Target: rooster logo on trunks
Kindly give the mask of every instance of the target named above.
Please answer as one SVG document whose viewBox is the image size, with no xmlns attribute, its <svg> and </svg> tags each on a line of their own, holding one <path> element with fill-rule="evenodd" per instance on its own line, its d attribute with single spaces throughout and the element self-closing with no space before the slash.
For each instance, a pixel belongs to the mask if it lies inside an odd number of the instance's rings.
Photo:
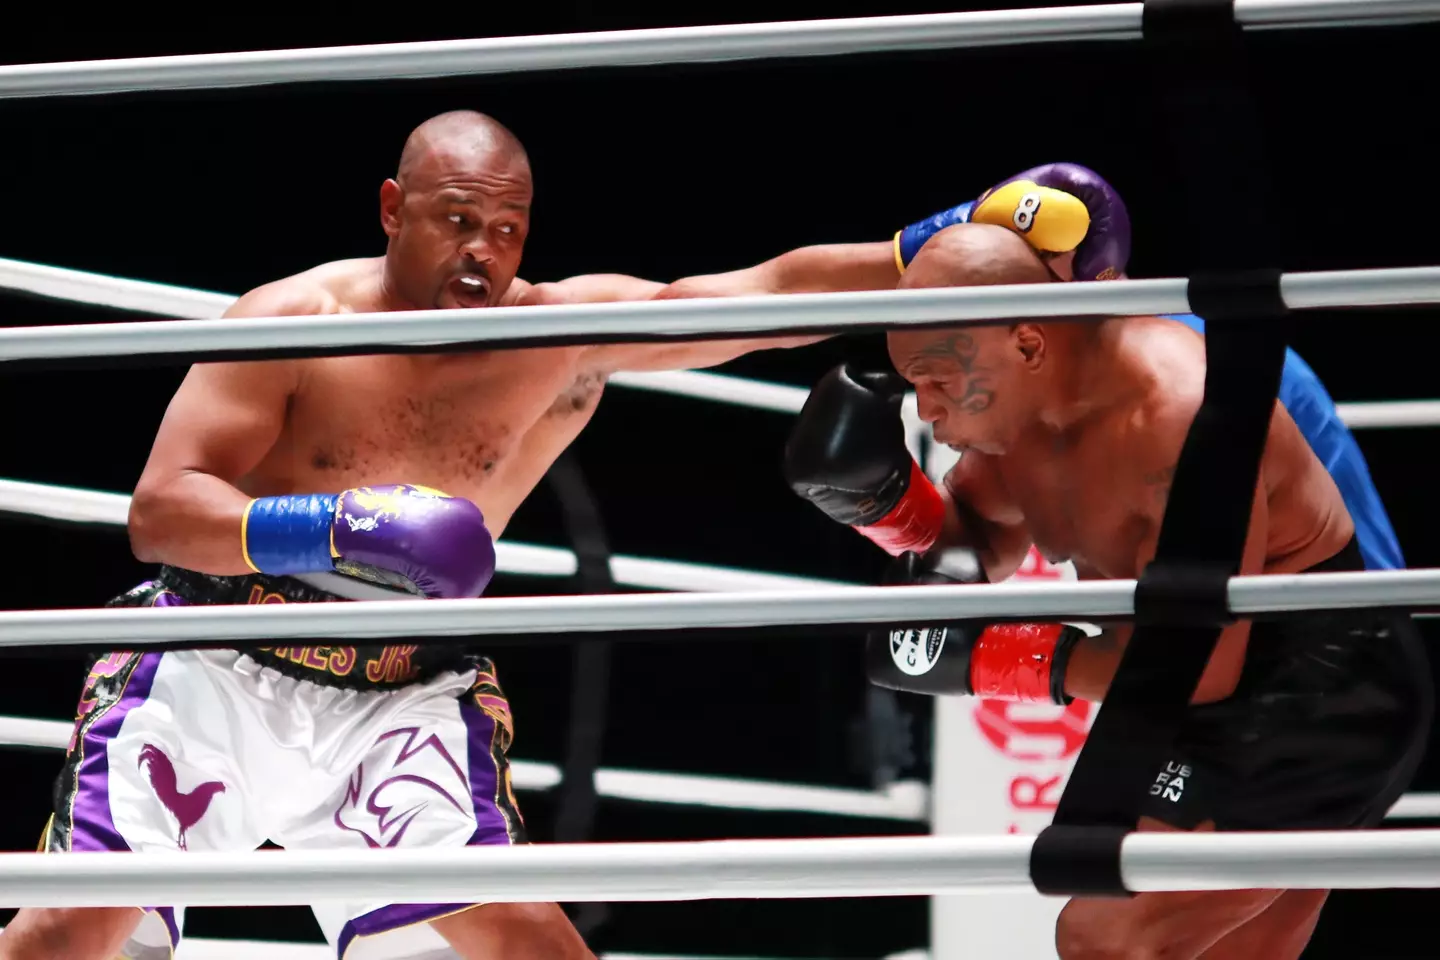
<svg viewBox="0 0 1440 960">
<path fill-rule="evenodd" d="M 224 792 L 227 787 L 219 781 L 204 782 L 188 793 L 183 792 L 178 789 L 176 772 L 173 763 L 165 753 L 148 742 L 141 750 L 137 766 L 144 769 L 148 763 L 147 775 L 156 795 L 162 804 L 177 820 L 179 827 L 177 842 L 180 850 L 187 850 L 186 832 L 203 818 L 216 794 Z"/>
</svg>

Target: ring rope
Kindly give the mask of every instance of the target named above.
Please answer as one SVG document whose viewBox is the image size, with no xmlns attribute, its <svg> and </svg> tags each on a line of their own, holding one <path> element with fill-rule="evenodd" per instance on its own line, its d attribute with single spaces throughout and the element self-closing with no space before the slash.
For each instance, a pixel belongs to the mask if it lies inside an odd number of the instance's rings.
<svg viewBox="0 0 1440 960">
<path fill-rule="evenodd" d="M 178 318 L 203 319 L 219 317 L 238 298 L 233 295 L 0 258 L 0 290 L 15 290 L 53 299 Z M 616 373 L 609 378 L 608 384 L 792 414 L 799 413 L 810 392 L 806 388 L 699 371 Z M 1335 408 L 1341 420 L 1351 429 L 1402 428 L 1440 426 L 1440 399 L 1337 403 Z M 575 572 L 571 569 L 559 572 L 563 576 Z"/>
<path fill-rule="evenodd" d="M 1136 850 L 1136 842 L 1140 839 L 1147 839 L 1140 835 L 1130 835 L 1125 840 L 1125 845 L 1121 846 L 1117 843 L 1117 853 L 1116 866 L 1117 866 L 1116 879 L 1117 885 L 1122 884 L 1123 877 L 1123 889 L 1138 892 L 1147 889 L 1173 889 L 1176 887 L 1165 887 L 1165 884 L 1160 887 L 1152 887 L 1147 883 L 1152 881 L 1153 878 L 1145 878 L 1141 877 L 1135 872 L 1138 867 L 1138 862 L 1132 862 L 1137 858 L 1129 854 Z M 815 871 L 818 877 L 824 877 L 826 886 L 825 891 L 807 895 L 868 895 L 866 894 L 855 894 L 847 884 L 851 881 L 851 876 L 840 870 L 833 863 L 829 865 L 829 869 L 820 869 L 817 872 L 814 865 L 809 866 L 810 871 Z M 1014 851 L 998 851 L 998 849 L 985 848 L 980 850 L 982 862 L 984 859 L 984 852 L 992 853 L 992 861 L 980 865 L 986 867 L 980 871 L 981 876 L 976 882 L 976 878 L 968 877 L 963 878 L 963 887 L 970 887 L 977 883 L 983 885 L 994 885 L 996 881 L 995 876 L 999 872 L 1006 872 L 1001 867 L 1001 861 L 1003 853 L 1014 853 Z M 1233 577 L 1233 579 L 1224 579 L 1218 580 L 1218 584 L 1221 588 L 1221 592 L 1227 605 L 1231 612 L 1242 614 L 1247 612 L 1243 603 L 1236 603 L 1236 589 L 1241 580 L 1247 580 L 1239 577 Z M 1228 889 L 1240 887 L 1254 887 L 1254 885 L 1264 885 L 1264 887 L 1276 887 L 1305 888 L 1306 885 L 1301 878 L 1299 883 L 1292 879 L 1288 882 L 1284 881 L 1259 881 L 1251 875 L 1243 884 L 1234 884 L 1233 879 L 1226 881 L 1224 887 L 1211 887 L 1219 889 Z M 1136 314 L 1136 312 L 1179 312 L 1177 311 L 1166 311 L 1166 309 L 1132 309 L 1096 308 L 1093 304 L 1087 309 L 1086 314 L 1129 314 Z M 1351 853 L 1354 865 L 1358 864 L 1358 868 L 1356 868 L 1355 875 L 1364 874 L 1367 864 L 1364 857 L 1372 854 L 1366 849 L 1360 849 L 1352 848 L 1345 852 Z M 1021 876 L 1029 879 L 1034 884 L 1038 884 L 1038 880 L 1035 876 L 1034 871 L 1034 866 L 1031 861 L 1031 854 L 1033 852 L 1028 846 L 1025 850 L 1025 858 L 1021 865 Z M 645 864 L 644 873 L 644 877 L 635 877 L 635 879 L 644 879 L 645 882 L 654 882 L 658 875 L 663 873 L 662 865 L 657 862 L 649 862 L 649 864 Z M 706 874 L 706 885 L 714 885 L 719 880 L 723 886 L 724 876 L 724 872 L 720 865 L 711 865 Z M 913 855 L 906 858 L 906 873 L 907 877 L 916 877 L 916 874 L 924 874 L 923 865 L 917 866 L 916 861 L 917 857 Z M 605 853 L 605 864 L 606 874 L 613 874 L 616 868 L 615 856 L 612 854 L 616 852 L 615 846 L 607 846 Z M 1192 872 L 1187 869 L 1187 874 L 1182 882 L 1180 889 L 1199 889 L 1212 888 L 1197 883 Z M 568 900 L 572 901 L 583 900 L 588 900 L 588 897 L 582 897 L 572 892 L 572 894 L 547 894 L 543 896 L 544 900 Z M 1424 855 L 1436 856 L 1436 851 L 1420 851 L 1416 845 L 1409 845 L 1406 852 L 1411 853 L 1413 855 L 1413 861 L 1420 861 L 1424 859 Z M 1306 833 L 1303 837 L 1306 843 L 1306 853 L 1313 852 L 1321 838 L 1315 833 Z M 1053 309 L 1040 309 L 1032 307 L 1017 315 L 1031 315 L 1040 314 L 1040 312 L 1047 312 L 1052 315 L 1077 315 L 1075 314 L 1067 314 L 1063 311 L 1053 311 Z M 583 864 L 579 869 L 575 868 L 567 868 L 563 878 L 568 882 L 576 882 L 579 878 L 579 874 L 583 874 Z M 1264 859 L 1263 867 L 1273 872 L 1279 862 L 1276 858 L 1276 853 L 1272 853 Z M 303 877 L 307 883 L 307 900 L 314 895 L 314 887 L 321 878 L 313 877 Z M 870 871 L 861 871 L 864 877 L 856 881 L 862 883 L 873 880 L 873 871 L 874 865 L 872 861 L 867 864 L 860 864 L 865 868 L 871 868 Z M 628 900 L 628 898 L 636 898 L 629 895 L 616 895 L 612 888 L 603 896 L 603 900 Z M 780 897 L 793 897 L 795 890 L 791 884 L 782 884 L 783 891 L 772 895 L 780 895 Z M 1285 279 L 1290 278 L 1280 278 L 1279 273 L 1277 273 L 1274 283 L 1278 303 L 1282 292 L 1282 285 Z M 367 887 L 367 892 L 372 895 L 384 890 L 384 880 L 378 884 L 374 884 L 374 882 Z M 1194 839 L 1206 839 L 1213 842 L 1218 840 L 1222 843 L 1211 843 L 1218 849 L 1225 845 L 1224 841 L 1230 841 L 1238 838 L 1214 838 L 1214 835 L 1209 838 L 1191 838 Z M 779 866 L 786 869 L 779 869 L 780 875 L 787 869 L 794 867 L 793 861 L 789 861 L 782 864 L 775 862 L 769 862 L 770 869 Z M 1325 851 L 1325 860 L 1326 864 L 1334 864 L 1338 859 L 1338 852 L 1334 851 Z M 204 864 L 200 864 L 197 861 L 196 864 L 187 864 L 180 867 L 180 874 L 185 874 L 193 869 L 203 868 Z M 1135 588 L 1136 584 L 1131 580 L 1129 584 L 1132 595 L 1130 598 L 1130 613 L 1135 612 Z M 187 902 L 205 902 L 198 899 L 194 893 L 194 886 L 192 880 L 192 884 L 186 884 L 192 895 L 186 898 Z M 390 868 L 386 876 L 387 881 L 395 881 L 396 877 L 395 864 L 386 864 Z M 943 888 L 931 889 L 928 891 L 911 891 L 918 895 L 921 892 L 929 892 L 929 894 L 939 894 L 943 892 L 949 891 L 950 887 L 941 887 Z M 948 877 L 943 878 L 947 884 L 955 884 L 961 880 L 950 870 Z M 304 871 L 305 867 L 299 864 L 289 866 L 289 874 L 294 875 L 298 872 Z M 668 884 L 665 890 L 665 897 L 657 897 L 660 898 L 674 898 L 675 888 Z M 557 848 L 550 848 L 545 850 L 543 855 L 550 855 L 550 853 L 557 853 L 564 852 L 563 846 L 557 846 Z M 1375 583 L 1376 576 L 1367 576 L 1367 587 L 1377 587 L 1382 585 L 1379 583 Z M 1340 577 L 1345 580 L 1346 574 L 1323 574 L 1317 579 L 1332 579 L 1332 577 Z M 1247 843 L 1247 848 L 1252 848 L 1257 841 L 1257 837 L 1252 835 L 1242 839 L 1246 839 Z M 647 848 L 647 855 L 656 855 L 658 845 L 645 845 Z M 1336 842 L 1343 838 L 1351 842 L 1355 835 L 1346 835 L 1346 833 L 1341 833 L 1341 835 L 1335 835 Z M 495 864 L 487 864 L 487 877 L 494 877 L 495 873 Z M 1395 853 L 1391 853 L 1391 860 L 1386 866 L 1393 873 L 1398 866 L 1392 858 Z M 1287 309 L 1292 308 L 1300 308 L 1300 305 L 1290 303 L 1288 298 L 1284 298 L 1284 302 L 1283 307 Z M 1245 865 L 1249 868 L 1255 868 L 1253 862 L 1250 862 L 1253 857 L 1253 852 L 1247 852 L 1247 861 Z M 950 317 L 940 318 L 935 319 L 940 322 L 954 322 L 959 319 L 950 314 Z M 750 889 L 749 893 L 750 897 L 765 897 L 765 892 L 756 892 L 755 889 Z M 1318 604 L 1319 607 L 1331 607 L 1335 606 L 1335 598 L 1332 593 L 1331 600 L 1327 603 Z M 1335 882 L 1326 882 L 1325 888 L 1342 887 L 1353 884 L 1335 884 Z M 625 337 L 634 338 L 637 334 L 633 331 L 626 335 L 624 331 L 615 333 L 619 337 Z M 507 889 L 517 889 L 516 879 L 511 878 L 507 885 Z M 658 335 L 658 337 L 667 337 L 667 335 L 676 335 L 669 331 L 661 331 L 660 334 L 638 334 L 641 335 Z M 908 600 L 917 600 L 916 594 L 918 590 L 912 590 L 906 598 Z M 1170 865 L 1173 870 L 1174 854 L 1166 858 L 1165 864 Z M 677 628 L 694 628 L 694 623 L 688 622 L 681 625 L 677 625 Z M 532 900 L 540 897 L 536 893 L 520 899 L 525 901 Z M 1431 868 L 1425 878 L 1428 881 L 1433 881 L 1434 877 L 1434 872 Z M 743 845 L 750 846 L 750 852 L 755 852 L 755 843 L 766 843 L 764 842 L 750 842 Z M 1101 613 L 1091 612 L 1081 616 L 1107 616 L 1106 613 Z M 467 890 L 468 894 L 474 895 L 474 884 L 467 884 Z M 526 338 L 519 338 L 513 343 L 532 343 Z M 895 845 L 897 841 L 886 841 L 887 851 Z M 355 879 L 352 871 L 346 871 L 345 879 Z M 29 882 L 30 888 L 35 888 L 36 882 L 36 878 L 29 878 Z M 757 878 L 747 872 L 745 879 L 748 881 L 753 881 Z M 879 894 L 869 894 L 872 895 L 894 895 L 894 891 L 884 891 Z M 1305 875 L 1305 877 L 1313 877 L 1313 864 Z M 640 895 L 645 900 L 655 900 L 654 895 Z M 976 866 L 973 856 L 966 864 L 966 866 Z M 232 615 L 238 615 L 241 610 L 225 610 Z M 582 851 L 589 855 L 594 852 L 584 848 L 579 848 L 578 852 Z M 727 889 L 726 895 L 732 898 L 734 894 L 733 889 Z M 690 900 L 690 898 L 697 898 L 696 894 L 684 895 L 685 900 Z M 914 612 L 914 607 L 923 606 L 923 604 L 917 603 L 911 603 L 912 613 Z M 555 337 L 550 337 L 549 340 L 567 335 L 577 335 L 575 334 L 565 334 L 563 332 Z M 11 877 L 7 878 L 0 882 L 0 887 L 3 887 L 4 882 L 8 881 L 14 877 L 13 873 Z M 1050 589 L 1047 593 L 1060 593 L 1062 589 Z M 498 612 L 495 608 L 494 603 L 491 603 L 489 612 Z M 1284 839 L 1294 839 L 1286 835 L 1277 835 L 1277 838 Z M 266 630 L 266 635 L 276 636 L 273 630 Z M 1230 863 L 1231 868 L 1230 877 L 1233 878 L 1234 872 L 1234 865 Z M 293 616 L 298 614 L 298 610 L 287 610 Z M 1414 571 L 1400 571 L 1401 577 Z M 435 872 L 435 866 L 428 866 L 428 872 Z M 221 885 L 225 885 L 225 882 L 229 882 L 232 877 L 228 877 L 223 880 Z M 690 845 L 674 845 L 692 849 L 694 845 Z M 433 341 L 426 341 L 421 345 L 433 345 Z M 899 321 L 889 320 L 891 325 L 905 321 Z M 688 597 L 671 597 L 671 599 L 677 599 L 684 600 Z M 730 623 L 713 623 L 717 626 L 724 625 L 730 625 Z M 847 855 L 847 861 L 845 861 L 845 866 L 850 866 L 850 860 Z M 1254 580 L 1267 580 L 1263 577 L 1254 577 Z M 1349 579 L 1357 579 L 1353 574 L 1348 574 Z M 853 847 L 846 853 L 852 853 L 857 852 Z M 533 864 L 517 864 L 517 866 L 533 866 Z M 1388 606 L 1395 606 L 1395 603 L 1388 603 L 1381 602 Z M 527 851 L 533 860 L 534 856 L 533 851 Z M 218 858 L 228 858 L 229 855 L 223 855 L 223 852 Z M 495 900 L 503 900 L 504 894 L 499 897 L 495 897 Z M 1353 301 L 1348 301 L 1345 305 L 1355 305 Z M 832 622 L 831 617 L 827 617 L 824 622 Z M 994 315 L 989 314 L 984 318 L 995 318 Z M 1389 580 L 1393 578 L 1380 574 L 1385 579 Z M 977 599 L 979 597 L 965 597 L 970 600 Z M 1316 577 L 1303 577 L 1303 579 L 1316 579 Z M 795 852 L 795 846 L 791 845 L 791 852 Z M 438 859 L 435 855 L 425 859 Z M 35 858 L 36 855 L 19 855 Z M 432 610 L 436 613 L 441 613 L 443 610 Z M 1138 849 L 1145 849 L 1145 845 L 1140 845 Z M 698 894 L 698 897 L 706 897 L 706 894 Z M 94 356 L 94 354 L 87 353 L 83 356 Z M 436 851 L 430 853 L 452 853 L 450 852 L 440 852 Z M 1398 584 L 1392 583 L 1387 586 L 1398 586 Z M 869 320 L 870 324 L 872 325 L 877 321 Z M 1390 835 L 1387 839 L 1394 839 L 1394 835 Z M 1387 881 L 1387 885 L 1394 885 L 1391 881 Z M 33 611 L 26 614 L 33 617 Z M 736 599 L 736 597 L 726 597 L 726 599 Z M 1431 885 L 1424 881 L 1423 884 L 1417 885 Z M 373 604 L 372 610 L 376 609 L 376 604 Z M 1014 866 L 1014 864 L 1003 864 L 1006 866 Z M 594 334 L 585 334 L 592 338 Z M 1093 584 L 1084 584 L 1084 586 L 1093 586 Z M 710 597 L 706 597 L 706 600 L 714 600 Z M 1038 845 L 1035 845 L 1035 851 L 1038 851 Z M 380 887 L 380 891 L 376 891 L 377 885 Z M 587 600 L 592 604 L 595 600 Z M 1059 617 L 1069 615 L 1053 615 Z M 1240 18 L 1237 13 L 1237 23 Z M 1366 605 L 1378 602 L 1372 601 Z M 402 612 L 407 608 L 402 606 Z M 946 615 L 949 615 L 949 610 L 946 610 Z M 707 626 L 702 622 L 700 626 Z M 590 343 L 590 340 L 586 340 L 585 343 Z M 898 891 L 902 894 L 907 891 Z M 413 606 L 408 608 L 413 611 Z M 653 629 L 665 629 L 663 628 L 650 628 Z M 1220 866 L 1225 866 L 1222 861 Z M 1032 612 L 1026 612 L 1031 616 Z M 468 634 L 473 630 L 467 630 Z M 690 859 L 693 859 L 693 855 L 690 855 Z M 300 858 L 302 862 L 306 858 Z M 270 886 L 274 890 L 274 884 Z M 253 898 L 247 899 L 253 902 Z M 1381 301 L 1384 302 L 1395 302 L 1393 301 Z M 1174 838 L 1163 838 L 1166 839 L 1176 839 Z M 1297 598 L 1292 596 L 1292 600 Z M 1027 604 L 1027 606 L 1032 606 L 1032 604 Z M 1187 864 L 1187 866 L 1192 866 L 1192 864 Z M 1160 882 L 1164 883 L 1164 878 Z M 180 897 L 185 897 L 182 893 Z M 1072 295 L 1070 299 L 1074 299 Z M 532 338 L 534 334 L 530 334 Z M 1433 868 L 1433 864 L 1429 865 Z M 520 884 L 522 888 L 524 884 Z"/>
<path fill-rule="evenodd" d="M 919 781 L 897 781 L 880 792 L 819 785 L 779 782 L 713 775 L 600 767 L 594 780 L 597 794 L 613 799 L 770 812 L 791 812 L 910 822 L 929 821 L 929 787 Z M 73 723 L 33 718 L 0 716 L 0 747 L 66 750 L 73 731 Z M 550 790 L 564 781 L 560 767 L 545 762 L 511 759 L 512 786 L 521 791 Z"/>
<path fill-rule="evenodd" d="M 191 319 L 218 318 L 238 299 L 238 295 L 189 288 L 10 259 L 0 258 L 0 290 L 18 291 L 45 298 L 168 317 Z M 608 379 L 609 384 L 798 414 L 809 392 L 804 388 L 696 371 L 663 371 L 615 374 Z M 1440 423 L 1440 400 L 1435 417 Z"/>
<path fill-rule="evenodd" d="M 619 584 L 658 590 L 714 592 L 838 587 L 848 584 L 824 579 L 616 554 L 611 559 L 611 571 Z M 121 528 L 126 527 L 130 496 L 123 494 L 0 479 L 0 513 L 42 518 L 62 522 Z M 501 540 L 496 543 L 497 572 L 516 575 L 570 577 L 577 572 L 575 553 L 560 548 Z"/>
<path fill-rule="evenodd" d="M 1030 855 L 1034 838 L 1022 834 L 978 837 L 899 837 L 538 845 L 447 849 L 195 851 L 186 854 L 142 853 L 120 857 L 102 852 L 0 854 L 0 900 L 14 907 L 142 906 L 181 901 L 189 907 L 230 905 L 271 906 L 366 898 L 387 902 L 524 902 L 665 901 L 749 898 L 771 899 L 982 894 L 1031 890 Z M 1250 889 L 1440 888 L 1440 830 L 1399 829 L 1380 831 L 1209 833 L 1132 832 L 1123 842 L 1121 867 L 1127 887 L 1138 892 Z"/>
<path fill-rule="evenodd" d="M 357 604 L 220 606 L 0 611 L 0 647 L 90 645 L 101 635 L 111 644 L 143 649 L 169 645 L 187 649 L 222 642 L 315 638 L 406 638 L 419 643 L 448 642 L 429 638 L 487 636 L 490 642 L 527 642 L 521 635 L 623 631 L 688 631 L 697 629 L 939 622 L 957 619 L 1032 621 L 1134 617 L 1136 580 L 889 587 L 837 587 L 815 590 L 793 590 L 429 600 L 421 605 L 407 600 L 378 600 Z M 1251 575 L 1228 578 L 1229 609 L 1238 616 L 1385 606 L 1398 609 L 1440 606 L 1440 569 Z"/>
<path fill-rule="evenodd" d="M 917 782 L 898 783 L 878 792 L 654 771 L 636 771 L 601 768 L 597 773 L 596 792 L 610 798 L 758 810 L 776 810 L 921 822 L 928 818 L 929 789 Z M 685 590 L 733 590 L 811 586 L 840 586 L 841 583 L 639 558 L 616 557 L 611 561 L 620 581 L 633 586 Z M 127 495 L 0 479 L 0 512 L 31 514 L 62 521 L 125 526 L 129 500 Z M 574 574 L 574 557 L 567 550 L 504 542 L 497 544 L 497 566 L 502 572 L 566 576 Z M 65 748 L 71 735 L 71 723 L 0 715 L 0 746 Z M 520 790 L 545 790 L 560 783 L 560 770 L 552 764 L 514 759 L 512 766 L 515 787 Z M 1392 819 L 1440 818 L 1440 794 L 1412 793 L 1401 798 L 1389 814 Z"/>
<path fill-rule="evenodd" d="M 0 98 L 41 97 L 141 91 L 230 88 L 281 83 L 425 78 L 547 70 L 803 57 L 1085 40 L 1135 40 L 1142 35 L 1143 3 L 1121 3 L 1076 7 L 728 25 L 351 46 L 0 66 Z M 1328 27 L 1401 24 L 1440 18 L 1438 0 L 1235 0 L 1235 19 L 1246 28 Z"/>
<path fill-rule="evenodd" d="M 263 957 L 267 960 L 335 960 L 335 950 L 328 943 L 308 942 L 197 938 L 186 935 L 178 952 L 174 955 L 176 960 L 250 960 L 256 957 Z M 730 957 L 673 953 L 651 954 L 624 952 L 603 952 L 596 955 L 596 960 L 771 960 L 759 957 Z M 929 952 L 911 951 L 892 955 L 882 960 L 931 960 Z"/>
<path fill-rule="evenodd" d="M 910 822 L 927 822 L 930 818 L 931 786 L 917 781 L 897 781 L 880 790 L 865 790 L 699 774 L 608 768 L 601 767 L 596 774 L 596 793 L 612 799 L 765 812 L 788 812 Z M 0 715 L 0 746 L 65 750 L 73 731 L 72 722 Z M 563 781 L 559 767 L 545 762 L 511 759 L 512 786 L 519 791 L 549 790 Z M 1440 792 L 1410 792 L 1401 797 L 1386 815 L 1388 820 L 1440 818 Z"/>
<path fill-rule="evenodd" d="M 1189 238 L 1191 310 L 1206 322 L 1204 389 L 1175 463 L 1153 554 L 1140 573 L 1135 598 L 1134 629 L 1064 785 L 1050 823 L 1037 836 L 1031 866 L 1035 887 L 1042 893 L 1075 896 L 1133 896 L 1123 868 L 1123 839 L 1137 829 L 1154 771 L 1180 740 L 1191 712 L 1193 694 L 1234 612 L 1229 605 L 1229 576 L 1241 570 L 1253 504 L 1295 318 L 1282 293 L 1281 257 L 1271 219 L 1270 165 L 1248 78 L 1248 61 L 1232 1 L 1224 0 L 1176 3 L 1146 2 L 1142 54 L 1149 78 L 1152 124 L 1163 130 L 1162 162 L 1181 182 L 1180 225 L 1170 231 Z M 1235 196 L 1238 232 L 1234 243 L 1203 203 L 1205 177 L 1211 173 Z"/>
<path fill-rule="evenodd" d="M 1187 278 L 1167 278 L 1066 284 L 1030 284 L 556 305 L 540 309 L 522 306 L 293 317 L 152 321 L 16 327 L 0 330 L 0 361 L 107 358 L 116 363 L 148 363 L 166 356 L 201 354 L 206 360 L 372 353 L 377 346 L 454 350 L 524 346 L 808 332 L 839 332 L 907 325 L 957 325 L 1042 316 L 1095 320 L 1106 317 L 1190 312 Z M 1440 267 L 1288 273 L 1280 277 L 1281 294 L 1288 310 L 1440 303 Z"/>
</svg>

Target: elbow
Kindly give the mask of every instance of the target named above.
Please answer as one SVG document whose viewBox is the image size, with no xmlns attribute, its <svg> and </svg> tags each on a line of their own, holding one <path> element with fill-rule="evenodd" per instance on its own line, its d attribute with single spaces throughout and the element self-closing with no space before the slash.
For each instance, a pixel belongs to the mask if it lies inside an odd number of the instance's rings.
<svg viewBox="0 0 1440 960">
<path fill-rule="evenodd" d="M 1233 627 L 1223 633 L 1197 685 L 1190 703 L 1198 705 L 1226 700 L 1233 695 L 1239 684 L 1244 668 L 1248 646 L 1248 625 L 1242 621 L 1243 630 L 1237 630 Z"/>
<path fill-rule="evenodd" d="M 720 296 L 704 278 L 692 277 L 674 281 L 656 292 L 652 299 L 657 300 L 664 300 L 702 298 Z"/>
<path fill-rule="evenodd" d="M 160 511 L 161 495 L 154 485 L 142 481 L 131 496 L 127 517 L 127 532 L 133 556 L 142 563 L 160 563 L 160 549 L 159 530 L 164 524 L 157 522 L 157 516 Z"/>
</svg>

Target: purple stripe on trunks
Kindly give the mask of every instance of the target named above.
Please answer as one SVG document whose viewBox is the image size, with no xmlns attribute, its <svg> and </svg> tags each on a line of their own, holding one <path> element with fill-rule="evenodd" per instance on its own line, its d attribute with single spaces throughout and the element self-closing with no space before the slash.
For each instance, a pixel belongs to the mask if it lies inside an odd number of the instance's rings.
<svg viewBox="0 0 1440 960">
<path fill-rule="evenodd" d="M 137 654 L 140 658 L 130 675 L 121 699 L 87 729 L 82 739 L 82 760 L 77 773 L 77 786 L 71 809 L 71 851 L 129 851 L 130 847 L 119 834 L 110 809 L 107 743 L 117 735 L 128 713 L 148 699 L 158 667 L 164 655 L 163 650 Z M 172 951 L 179 944 L 180 935 L 173 907 L 149 907 L 145 910 L 159 914 L 169 931 Z M 185 602 L 166 591 L 157 596 L 153 607 L 185 606 Z"/>
<path fill-rule="evenodd" d="M 499 796 L 500 786 L 491 747 L 497 735 L 495 719 L 474 704 L 474 694 L 468 694 L 460 701 L 459 709 L 466 726 L 469 775 L 476 828 L 466 845 L 511 844 L 512 840 L 509 824 L 496 802 L 508 802 Z M 425 922 L 475 906 L 467 903 L 435 904 L 389 904 L 350 920 L 342 928 L 338 945 L 338 957 L 343 958 L 354 938 L 371 936 Z"/>
<path fill-rule="evenodd" d="M 140 658 L 130 675 L 121 699 L 86 729 L 81 742 L 82 758 L 77 774 L 77 787 L 71 810 L 71 851 L 130 851 L 129 847 L 116 828 L 110 806 L 107 745 L 118 733 L 128 713 L 148 699 L 163 652 L 153 651 L 137 654 Z M 170 932 L 172 950 L 178 944 L 179 935 L 173 909 L 169 907 L 147 908 L 159 913 Z"/>
</svg>

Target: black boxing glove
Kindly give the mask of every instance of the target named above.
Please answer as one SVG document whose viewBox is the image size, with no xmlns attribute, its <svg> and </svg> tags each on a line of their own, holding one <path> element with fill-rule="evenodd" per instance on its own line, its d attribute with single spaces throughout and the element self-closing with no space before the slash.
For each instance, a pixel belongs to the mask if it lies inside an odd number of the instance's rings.
<svg viewBox="0 0 1440 960">
<path fill-rule="evenodd" d="M 908 452 L 899 408 L 907 385 L 898 375 L 887 371 L 863 371 L 846 363 L 832 370 L 815 385 L 799 415 L 786 446 L 783 473 L 793 490 L 839 523 L 849 525 L 894 556 L 929 550 L 940 534 L 946 510 L 938 492 Z"/>
<path fill-rule="evenodd" d="M 962 621 L 938 626 L 878 628 L 867 633 L 866 656 L 867 676 L 874 685 L 901 691 L 945 695 L 966 695 L 995 700 L 1068 704 L 1072 699 L 1064 693 L 1064 679 L 1070 653 L 1085 632 L 1066 624 L 985 623 L 980 621 Z M 986 583 L 984 570 L 974 552 L 957 548 L 927 558 L 911 553 L 898 558 L 885 578 L 885 585 Z"/>
</svg>

